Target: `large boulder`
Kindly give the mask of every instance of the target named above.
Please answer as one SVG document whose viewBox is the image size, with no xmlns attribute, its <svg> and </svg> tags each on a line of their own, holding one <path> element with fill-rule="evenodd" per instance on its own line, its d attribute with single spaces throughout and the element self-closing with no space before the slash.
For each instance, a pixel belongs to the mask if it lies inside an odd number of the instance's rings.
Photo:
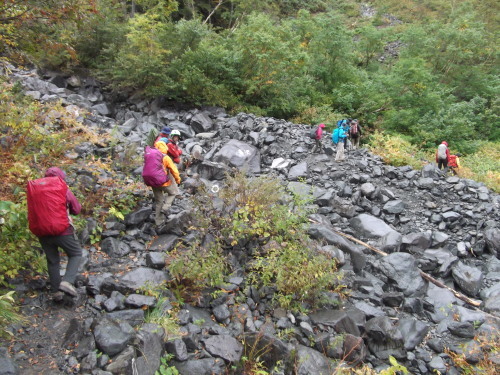
<svg viewBox="0 0 500 375">
<path fill-rule="evenodd" d="M 393 253 L 377 261 L 375 265 L 386 277 L 394 283 L 397 290 L 403 292 L 407 297 L 424 295 L 426 283 L 422 278 L 418 269 L 416 260 L 411 254 L 405 253 Z"/>
<path fill-rule="evenodd" d="M 241 343 L 233 337 L 229 335 L 215 335 L 209 337 L 203 341 L 206 350 L 212 355 L 223 359 L 228 362 L 233 363 L 238 362 L 242 355 L 243 351 L 243 347 Z"/>
<path fill-rule="evenodd" d="M 260 164 L 260 153 L 257 148 L 242 141 L 232 139 L 227 143 L 214 155 L 213 159 L 214 161 L 223 163 L 231 167 L 246 170 L 251 173 L 260 173 L 261 169 Z"/>
<path fill-rule="evenodd" d="M 134 337 L 134 330 L 130 324 L 123 322 L 119 323 L 108 319 L 104 319 L 97 324 L 94 330 L 94 337 L 98 348 L 104 353 L 110 356 L 114 356 L 122 351 Z"/>
<path fill-rule="evenodd" d="M 495 256 L 500 258 L 500 229 L 496 228 L 489 228 L 484 232 L 484 236 L 486 243 L 486 247 L 489 252 Z"/>
<path fill-rule="evenodd" d="M 368 214 L 360 214 L 350 220 L 350 225 L 361 237 L 378 239 L 386 235 L 391 232 L 395 232 L 396 231 L 382 220 Z"/>
</svg>

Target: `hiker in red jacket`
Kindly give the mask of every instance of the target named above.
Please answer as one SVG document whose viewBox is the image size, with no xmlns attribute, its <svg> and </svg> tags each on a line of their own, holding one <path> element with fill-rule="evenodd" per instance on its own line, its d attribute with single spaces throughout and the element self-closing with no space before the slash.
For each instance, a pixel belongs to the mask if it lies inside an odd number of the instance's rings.
<svg viewBox="0 0 500 375">
<path fill-rule="evenodd" d="M 170 135 L 169 142 L 167 143 L 168 147 L 168 154 L 176 164 L 180 164 L 181 160 L 182 150 L 179 148 L 178 143 L 180 139 L 181 134 L 179 130 L 173 129 Z"/>
<path fill-rule="evenodd" d="M 78 239 L 69 214 L 78 215 L 81 210 L 81 206 L 74 194 L 68 189 L 66 193 L 66 200 L 69 223 L 68 227 L 58 235 L 39 237 L 39 241 L 46 256 L 50 283 L 51 287 L 53 291 L 52 298 L 57 301 L 62 300 L 64 292 L 74 297 L 79 296 L 73 285 L 75 281 L 82 258 L 82 249 Z M 45 177 L 59 177 L 66 182 L 66 176 L 63 170 L 56 167 L 51 167 L 45 172 Z M 65 273 L 61 280 L 60 271 L 60 262 L 59 247 L 68 255 L 68 261 Z"/>
<path fill-rule="evenodd" d="M 315 144 L 311 152 L 314 153 L 315 153 L 317 149 L 320 153 L 323 149 L 321 139 L 323 134 L 323 130 L 325 126 L 326 125 L 322 123 L 317 126 L 315 133 Z"/>
</svg>

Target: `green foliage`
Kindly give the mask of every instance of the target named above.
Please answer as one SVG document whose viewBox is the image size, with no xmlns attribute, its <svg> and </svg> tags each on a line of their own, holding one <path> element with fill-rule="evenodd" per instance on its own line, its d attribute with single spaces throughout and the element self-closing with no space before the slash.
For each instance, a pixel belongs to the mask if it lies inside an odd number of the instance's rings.
<svg viewBox="0 0 500 375">
<path fill-rule="evenodd" d="M 26 323 L 26 319 L 19 313 L 13 297 L 15 291 L 10 291 L 5 294 L 0 295 L 0 337 L 4 337 L 8 335 L 13 336 L 14 332 L 8 331 L 8 326 L 14 324 Z"/>
<path fill-rule="evenodd" d="M 177 284 L 182 284 L 190 290 L 199 291 L 208 287 L 215 286 L 222 283 L 227 274 L 228 268 L 221 247 L 216 244 L 207 248 L 201 247 L 199 243 L 195 243 L 186 249 L 180 248 L 170 254 L 173 258 L 170 264 L 169 269 Z"/>
<path fill-rule="evenodd" d="M 427 161 L 430 158 L 416 146 L 412 145 L 409 141 L 400 136 L 387 134 L 380 132 L 376 132 L 370 135 L 369 147 L 372 152 L 382 157 L 386 163 L 396 166 L 400 166 L 409 165 L 419 170 Z"/>
<path fill-rule="evenodd" d="M 45 271 L 47 265 L 43 262 L 44 257 L 42 253 L 33 247 L 37 242 L 36 237 L 32 235 L 28 228 L 27 210 L 25 202 L 17 204 L 9 201 L 0 201 L 0 258 L 2 261 L 0 265 L 0 285 L 8 286 L 7 279 L 16 277 L 20 271 L 28 270 L 34 273 L 39 273 Z"/>
<path fill-rule="evenodd" d="M 198 291 L 202 288 L 219 285 L 230 270 L 223 260 L 228 250 L 233 249 L 248 252 L 250 257 L 246 266 L 250 282 L 258 287 L 268 286 L 276 290 L 275 300 L 277 304 L 289 308 L 298 308 L 301 302 L 318 303 L 323 289 L 335 288 L 340 277 L 336 271 L 335 262 L 322 255 L 313 252 L 314 244 L 309 242 L 305 227 L 309 212 L 308 205 L 310 199 L 291 195 L 285 191 L 279 180 L 267 177 L 247 178 L 241 171 L 232 176 L 227 176 L 226 186 L 220 190 L 216 199 L 206 191 L 199 192 L 195 198 L 195 216 L 193 220 L 193 226 L 202 236 L 207 235 L 214 238 L 209 246 L 201 247 L 198 242 L 188 248 L 179 247 L 172 255 L 169 271 L 178 282 L 191 290 Z"/>
<path fill-rule="evenodd" d="M 170 353 L 167 353 L 160 359 L 161 363 L 159 368 L 155 373 L 155 375 L 179 375 L 179 373 L 175 366 L 170 366 L 168 362 L 174 358 L 174 355 Z"/>
<path fill-rule="evenodd" d="M 321 254 L 313 253 L 306 243 L 292 243 L 274 244 L 266 249 L 266 253 L 256 257 L 249 276 L 251 282 L 257 286 L 270 286 L 276 288 L 275 300 L 281 306 L 288 309 L 300 309 L 300 303 L 307 302 L 316 305 L 320 300 L 321 293 L 329 289 L 333 289 L 341 277 L 337 272 L 335 261 Z"/>
<path fill-rule="evenodd" d="M 166 306 L 170 303 L 165 297 L 159 297 L 155 307 L 146 312 L 145 319 L 145 323 L 151 323 L 156 324 L 163 328 L 165 332 L 165 341 L 166 341 L 180 337 L 179 325 L 177 324 L 176 310 L 167 310 Z"/>
</svg>

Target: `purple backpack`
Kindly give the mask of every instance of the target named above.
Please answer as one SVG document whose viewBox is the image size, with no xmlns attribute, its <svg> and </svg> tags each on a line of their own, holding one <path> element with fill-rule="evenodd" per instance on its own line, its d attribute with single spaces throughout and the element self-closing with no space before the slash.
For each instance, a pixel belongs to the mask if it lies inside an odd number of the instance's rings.
<svg viewBox="0 0 500 375">
<path fill-rule="evenodd" d="M 152 187 L 159 187 L 169 180 L 168 176 L 165 171 L 163 164 L 163 159 L 164 155 L 158 150 L 150 146 L 146 146 L 144 153 L 144 164 L 142 174 L 143 179 L 145 184 Z"/>
</svg>

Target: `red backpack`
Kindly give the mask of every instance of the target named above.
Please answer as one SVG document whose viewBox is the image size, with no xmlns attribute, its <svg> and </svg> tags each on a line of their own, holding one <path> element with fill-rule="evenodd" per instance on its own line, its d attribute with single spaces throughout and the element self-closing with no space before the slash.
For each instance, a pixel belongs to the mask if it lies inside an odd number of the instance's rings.
<svg viewBox="0 0 500 375">
<path fill-rule="evenodd" d="M 357 123 L 353 123 L 353 125 L 351 125 L 350 132 L 351 136 L 352 136 L 356 137 L 358 134 L 358 125 Z"/>
<path fill-rule="evenodd" d="M 145 184 L 152 187 L 160 187 L 169 180 L 168 176 L 163 165 L 163 159 L 164 155 L 158 150 L 150 146 L 146 146 L 144 153 L 144 164 L 142 174 L 143 179 Z"/>
<path fill-rule="evenodd" d="M 447 166 L 448 165 L 450 167 L 456 168 L 458 167 L 457 160 L 457 156 L 455 155 L 449 155 L 448 160 Z"/>
<path fill-rule="evenodd" d="M 59 177 L 47 177 L 29 181 L 27 187 L 27 199 L 29 230 L 38 237 L 59 235 L 65 231 L 70 224 L 67 209 L 67 201 L 66 196 L 68 188 L 64 180 Z"/>
</svg>

